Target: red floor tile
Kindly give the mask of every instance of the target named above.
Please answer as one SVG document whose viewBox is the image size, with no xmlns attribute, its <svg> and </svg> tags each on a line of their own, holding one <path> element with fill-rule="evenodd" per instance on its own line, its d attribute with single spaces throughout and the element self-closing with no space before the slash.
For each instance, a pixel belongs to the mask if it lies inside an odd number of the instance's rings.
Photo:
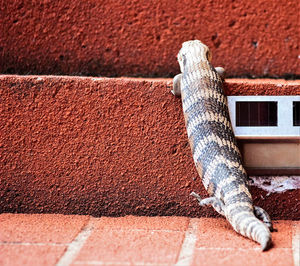
<svg viewBox="0 0 300 266">
<path fill-rule="evenodd" d="M 25 265 L 32 266 L 40 266 L 55 265 L 64 252 L 67 246 L 36 246 L 30 245 L 26 246 L 22 245 L 0 245 L 0 266 L 16 266 L 20 265 L 25 266 Z"/>
<path fill-rule="evenodd" d="M 235 232 L 231 226 L 226 220 L 221 218 L 219 219 L 212 219 L 204 218 L 198 220 L 198 225 L 197 242 L 196 247 L 199 248 L 203 247 L 212 248 L 225 248 L 229 247 L 234 248 L 256 248 L 260 246 L 253 241 L 252 241 L 242 236 Z"/>
<path fill-rule="evenodd" d="M 195 266 L 209 266 L 213 265 L 232 266 L 291 266 L 293 265 L 293 258 L 291 249 L 272 249 L 267 252 L 261 252 L 260 250 L 246 249 L 241 250 L 234 248 L 228 247 L 228 249 L 196 249 L 192 265 Z"/>
<path fill-rule="evenodd" d="M 279 231 L 277 232 L 272 233 L 272 237 L 273 243 L 275 248 L 291 248 L 292 244 L 292 227 L 293 221 L 286 221 L 280 220 L 282 221 L 274 221 L 274 228 L 275 228 Z"/>
<path fill-rule="evenodd" d="M 84 216 L 51 214 L 4 214 L 6 213 L 0 215 L 0 242 L 19 242 L 42 243 L 67 243 L 72 241 L 84 226 L 90 217 Z"/>
<path fill-rule="evenodd" d="M 97 228 L 110 229 L 134 229 L 155 230 L 164 230 L 181 231 L 185 231 L 187 227 L 189 222 L 189 218 L 185 217 L 146 217 L 128 216 L 116 218 L 107 217 L 103 217 L 100 219 L 96 219 Z"/>
<path fill-rule="evenodd" d="M 260 248 L 259 244 L 244 237 L 235 232 L 229 223 L 224 219 L 210 219 L 202 218 L 198 220 L 198 233 L 197 238 L 198 240 L 196 246 L 197 248 L 204 247 L 210 247 L 225 248 L 229 247 L 234 248 L 245 248 L 243 249 Z M 292 242 L 292 221 L 275 221 L 274 226 L 279 232 L 272 232 L 272 239 L 274 247 L 279 248 L 291 248 Z"/>
<path fill-rule="evenodd" d="M 75 264 L 78 262 L 98 262 L 98 264 L 107 263 L 130 264 L 146 263 L 159 264 L 165 263 L 170 264 L 174 264 L 179 253 L 184 235 L 182 232 L 169 232 L 145 230 L 96 230 L 92 236 L 88 240 L 76 259 Z"/>
<path fill-rule="evenodd" d="M 93 220 L 95 230 L 88 240 L 76 259 L 75 263 L 82 263 L 86 262 L 101 263 L 127 263 L 131 264 L 134 263 L 171 264 L 175 263 L 183 241 L 185 231 L 189 222 L 189 218 L 179 217 L 143 217 L 125 216 L 127 217 L 113 218 L 105 217 Z"/>
<path fill-rule="evenodd" d="M 60 261 L 62 266 L 67 262 L 74 265 L 149 265 L 153 266 L 164 265 L 175 265 L 178 261 L 187 263 L 186 265 L 232 265 L 255 266 L 259 265 L 266 266 L 288 266 L 293 265 L 293 261 L 298 258 L 293 251 L 292 246 L 297 253 L 298 246 L 294 246 L 298 238 L 294 237 L 299 233 L 300 222 L 294 221 L 274 221 L 275 227 L 279 231 L 272 234 L 274 246 L 268 252 L 262 252 L 258 244 L 236 233 L 225 219 L 172 217 L 137 217 L 131 216 L 115 218 L 102 217 L 96 218 L 77 216 L 49 215 L 0 214 L 0 265 L 55 265 Z"/>
</svg>

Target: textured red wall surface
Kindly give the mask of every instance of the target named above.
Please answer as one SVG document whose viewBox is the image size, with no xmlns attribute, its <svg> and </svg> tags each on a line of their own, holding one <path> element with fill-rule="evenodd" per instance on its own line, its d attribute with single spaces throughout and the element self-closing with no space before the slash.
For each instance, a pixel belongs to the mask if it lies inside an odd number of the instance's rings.
<svg viewBox="0 0 300 266">
<path fill-rule="evenodd" d="M 194 190 L 204 196 L 207 196 L 194 166 L 184 124 L 181 101 L 170 93 L 171 80 L 114 79 L 100 78 L 29 76 L 0 76 L 0 212 L 49 212 L 70 214 L 113 215 L 133 214 L 138 215 L 166 215 L 213 216 L 217 214 L 210 208 L 200 208 L 194 198 L 189 197 L 190 192 Z M 297 199 L 299 190 L 266 196 L 266 192 L 252 187 L 255 203 L 266 209 L 275 218 L 300 218 L 300 203 Z M 278 94 L 300 94 L 300 81 L 287 82 L 283 80 L 247 83 L 233 80 L 225 83 L 226 93 L 237 94 L 243 83 L 245 91 L 250 91 L 254 94 L 273 90 Z"/>
<path fill-rule="evenodd" d="M 105 76 L 172 76 L 179 71 L 176 55 L 183 42 L 192 39 L 200 39 L 213 50 L 213 64 L 225 67 L 229 76 L 247 76 L 291 77 L 300 74 L 299 57 L 299 19 L 300 9 L 298 0 L 281 1 L 277 0 L 237 1 L 230 0 L 216 1 L 199 0 L 177 1 L 122 0 L 110 1 L 96 0 L 48 1 L 13 0 L 15 1 L 1 1 L 0 10 L 0 73 L 39 74 L 63 74 Z"/>
</svg>

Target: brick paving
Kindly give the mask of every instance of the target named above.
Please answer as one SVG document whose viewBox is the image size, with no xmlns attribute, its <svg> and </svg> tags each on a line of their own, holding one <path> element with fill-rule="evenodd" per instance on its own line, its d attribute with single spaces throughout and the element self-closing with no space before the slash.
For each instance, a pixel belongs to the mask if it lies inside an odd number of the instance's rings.
<svg viewBox="0 0 300 266">
<path fill-rule="evenodd" d="M 266 252 L 261 252 L 257 244 L 235 233 L 224 219 L 218 218 L 157 217 L 140 217 L 130 216 L 115 218 L 104 217 L 96 218 L 88 216 L 49 214 L 12 214 L 2 213 L 0 217 L 0 265 L 56 265 L 60 266 L 65 265 L 165 265 L 270 265 L 292 265 L 299 266 L 300 240 L 300 221 L 275 221 L 275 227 L 279 231 L 272 233 L 274 247 Z"/>
</svg>

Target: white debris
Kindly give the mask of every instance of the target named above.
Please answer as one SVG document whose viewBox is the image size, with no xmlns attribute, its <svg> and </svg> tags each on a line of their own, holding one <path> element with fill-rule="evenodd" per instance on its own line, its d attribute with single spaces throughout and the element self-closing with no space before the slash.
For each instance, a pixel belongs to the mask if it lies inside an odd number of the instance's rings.
<svg viewBox="0 0 300 266">
<path fill-rule="evenodd" d="M 253 176 L 249 176 L 249 185 L 258 187 L 268 192 L 267 196 L 271 194 L 272 193 L 281 193 L 290 190 L 300 189 L 300 176 Z"/>
</svg>

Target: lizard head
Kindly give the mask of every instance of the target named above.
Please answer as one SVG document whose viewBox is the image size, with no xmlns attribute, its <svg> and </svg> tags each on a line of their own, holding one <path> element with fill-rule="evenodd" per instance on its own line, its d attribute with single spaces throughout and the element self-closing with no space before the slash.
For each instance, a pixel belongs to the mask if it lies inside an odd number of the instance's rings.
<svg viewBox="0 0 300 266">
<path fill-rule="evenodd" d="M 211 53 L 208 47 L 200 41 L 198 40 L 191 40 L 193 41 L 188 41 L 183 43 L 181 48 L 177 56 L 177 57 L 180 67 L 182 73 L 187 65 L 191 65 L 204 61 L 211 61 L 212 57 Z"/>
</svg>

